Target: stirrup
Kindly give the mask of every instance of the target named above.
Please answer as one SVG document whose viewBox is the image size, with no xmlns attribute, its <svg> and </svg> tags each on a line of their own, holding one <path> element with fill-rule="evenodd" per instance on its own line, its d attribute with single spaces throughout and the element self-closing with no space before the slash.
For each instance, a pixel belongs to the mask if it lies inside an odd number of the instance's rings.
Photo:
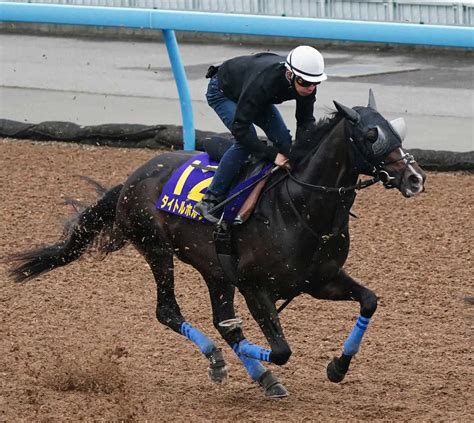
<svg viewBox="0 0 474 423">
<path fill-rule="evenodd" d="M 194 206 L 194 211 L 204 218 L 210 222 L 215 224 L 222 221 L 223 215 L 223 210 L 219 217 L 210 212 L 217 206 L 221 203 L 214 199 L 210 201 L 204 198 Z"/>
<path fill-rule="evenodd" d="M 219 207 L 221 203 L 225 201 L 226 197 L 225 195 L 217 195 L 213 193 L 208 190 L 205 194 L 201 201 L 194 206 L 194 210 L 205 219 L 214 224 L 222 222 L 224 212 L 223 207 Z"/>
<path fill-rule="evenodd" d="M 210 222 L 219 226 L 220 226 L 223 220 L 223 216 L 224 214 L 223 211 L 219 218 L 213 214 L 209 213 L 206 213 L 203 217 Z"/>
</svg>

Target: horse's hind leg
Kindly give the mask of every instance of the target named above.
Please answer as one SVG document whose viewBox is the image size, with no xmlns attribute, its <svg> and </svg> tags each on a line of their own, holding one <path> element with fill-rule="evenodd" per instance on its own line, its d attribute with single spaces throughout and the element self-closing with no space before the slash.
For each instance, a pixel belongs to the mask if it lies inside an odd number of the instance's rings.
<svg viewBox="0 0 474 423">
<path fill-rule="evenodd" d="M 178 304 L 176 300 L 174 289 L 174 273 L 173 254 L 170 248 L 164 247 L 149 246 L 145 249 L 145 245 L 135 245 L 142 253 L 147 261 L 154 275 L 157 287 L 157 300 L 156 315 L 159 322 L 169 327 L 176 332 L 184 336 L 193 342 L 207 358 L 210 363 L 210 368 L 221 367 L 226 367 L 221 350 L 217 348 L 213 341 L 196 328 L 186 321 L 182 315 Z M 220 380 L 214 377 L 213 382 L 222 382 L 224 378 Z"/>
<path fill-rule="evenodd" d="M 375 312 L 377 307 L 377 297 L 372 291 L 358 283 L 343 271 L 341 270 L 334 279 L 315 288 L 310 294 L 316 298 L 320 299 L 340 301 L 348 300 L 360 302 L 360 314 L 351 332 L 344 343 L 342 355 L 333 359 L 329 364 L 327 368 L 327 374 L 330 381 L 335 382 L 341 382 L 344 378 L 348 370 L 352 358 L 358 351 L 364 334 L 367 328 L 371 318 Z"/>
</svg>

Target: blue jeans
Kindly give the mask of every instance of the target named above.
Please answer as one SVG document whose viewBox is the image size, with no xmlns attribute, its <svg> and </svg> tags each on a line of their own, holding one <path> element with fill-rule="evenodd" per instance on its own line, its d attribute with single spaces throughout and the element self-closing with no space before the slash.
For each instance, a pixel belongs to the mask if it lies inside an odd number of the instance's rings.
<svg viewBox="0 0 474 423">
<path fill-rule="evenodd" d="M 234 178 L 236 177 L 243 165 L 248 159 L 250 152 L 247 148 L 236 141 L 230 149 L 226 151 L 219 164 L 218 169 L 208 190 L 214 194 L 219 196 L 227 193 Z M 276 106 L 272 104 L 260 112 L 254 123 L 263 130 L 267 137 L 278 148 L 291 146 L 291 135 L 283 120 L 281 115 Z M 226 127 L 231 131 L 236 111 L 237 104 L 225 96 L 223 92 L 219 89 L 217 77 L 215 75 L 209 82 L 206 96 L 208 103 L 215 111 Z M 256 136 L 256 131 L 254 125 L 250 125 L 252 130 Z"/>
</svg>

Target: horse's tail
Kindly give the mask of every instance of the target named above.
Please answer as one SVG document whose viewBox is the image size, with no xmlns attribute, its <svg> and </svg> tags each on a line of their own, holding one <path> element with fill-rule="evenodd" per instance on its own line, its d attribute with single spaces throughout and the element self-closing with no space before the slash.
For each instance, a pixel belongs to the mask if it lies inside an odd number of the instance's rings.
<svg viewBox="0 0 474 423">
<path fill-rule="evenodd" d="M 126 241 L 114 227 L 116 207 L 123 184 L 108 190 L 104 189 L 105 193 L 97 202 L 78 211 L 75 216 L 66 223 L 64 230 L 64 239 L 55 244 L 19 253 L 8 258 L 17 264 L 9 272 L 11 277 L 17 282 L 22 282 L 36 277 L 41 274 L 70 263 L 79 258 L 96 241 L 103 239 L 99 246 L 100 251 L 106 253 L 116 251 L 125 245 Z M 105 238 L 108 242 L 103 242 Z"/>
</svg>

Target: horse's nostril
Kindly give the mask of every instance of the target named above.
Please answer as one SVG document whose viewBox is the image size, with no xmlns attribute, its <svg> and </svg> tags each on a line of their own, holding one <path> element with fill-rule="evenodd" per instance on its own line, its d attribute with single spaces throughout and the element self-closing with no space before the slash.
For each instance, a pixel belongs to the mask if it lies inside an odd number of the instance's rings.
<svg viewBox="0 0 474 423">
<path fill-rule="evenodd" d="M 412 174 L 408 176 L 407 181 L 407 187 L 412 193 L 412 195 L 416 195 L 424 190 L 423 181 L 422 177 L 416 174 Z"/>
<path fill-rule="evenodd" d="M 421 184 L 421 180 L 419 176 L 415 174 L 411 174 L 408 179 L 410 184 L 413 186 L 419 186 Z"/>
</svg>

